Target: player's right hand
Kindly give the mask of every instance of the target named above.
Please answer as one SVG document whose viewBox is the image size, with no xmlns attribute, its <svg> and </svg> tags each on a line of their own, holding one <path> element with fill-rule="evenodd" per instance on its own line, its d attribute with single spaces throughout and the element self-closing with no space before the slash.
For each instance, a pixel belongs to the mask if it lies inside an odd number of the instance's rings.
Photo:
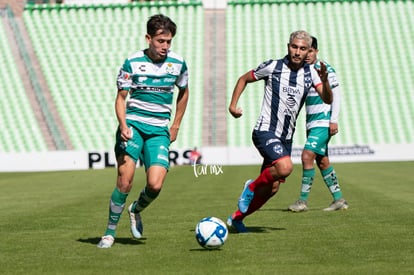
<svg viewBox="0 0 414 275">
<path fill-rule="evenodd" d="M 322 82 L 327 82 L 328 80 L 328 75 L 327 68 L 324 62 L 320 62 L 320 69 L 316 69 L 317 72 Z"/>
<path fill-rule="evenodd" d="M 237 107 L 229 107 L 229 111 L 232 115 L 234 118 L 238 118 L 242 116 L 243 112 L 243 110 L 241 108 Z"/>
<path fill-rule="evenodd" d="M 127 141 L 132 138 L 132 130 L 130 128 L 126 127 L 120 127 L 120 135 L 122 140 Z"/>
</svg>

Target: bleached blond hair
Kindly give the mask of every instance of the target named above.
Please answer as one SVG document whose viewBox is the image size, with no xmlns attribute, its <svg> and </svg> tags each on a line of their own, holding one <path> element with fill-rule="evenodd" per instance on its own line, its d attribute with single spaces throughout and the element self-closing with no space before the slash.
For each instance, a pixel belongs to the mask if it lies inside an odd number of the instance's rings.
<svg viewBox="0 0 414 275">
<path fill-rule="evenodd" d="M 299 31 L 292 32 L 290 36 L 289 43 L 290 44 L 292 43 L 294 39 L 296 39 L 305 40 L 307 43 L 309 48 L 311 47 L 312 43 L 312 39 L 311 35 L 307 32 L 303 30 L 297 30 Z"/>
</svg>

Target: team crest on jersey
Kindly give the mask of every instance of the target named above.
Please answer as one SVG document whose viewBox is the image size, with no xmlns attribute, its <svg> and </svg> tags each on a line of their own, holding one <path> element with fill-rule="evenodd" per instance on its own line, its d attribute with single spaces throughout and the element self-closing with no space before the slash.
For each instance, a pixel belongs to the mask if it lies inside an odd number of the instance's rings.
<svg viewBox="0 0 414 275">
<path fill-rule="evenodd" d="M 278 155 L 282 155 L 283 153 L 283 147 L 279 144 L 275 144 L 273 148 L 274 152 L 278 154 Z"/>
<path fill-rule="evenodd" d="M 123 70 L 120 70 L 118 77 L 118 79 L 129 80 L 131 78 L 131 74 Z"/>
<path fill-rule="evenodd" d="M 174 72 L 174 67 L 172 63 L 168 63 L 165 68 L 166 72 L 170 74 L 173 74 Z"/>
<path fill-rule="evenodd" d="M 304 79 L 304 83 L 306 88 L 308 89 L 312 86 L 312 82 L 311 73 L 309 72 L 305 72 Z"/>
</svg>

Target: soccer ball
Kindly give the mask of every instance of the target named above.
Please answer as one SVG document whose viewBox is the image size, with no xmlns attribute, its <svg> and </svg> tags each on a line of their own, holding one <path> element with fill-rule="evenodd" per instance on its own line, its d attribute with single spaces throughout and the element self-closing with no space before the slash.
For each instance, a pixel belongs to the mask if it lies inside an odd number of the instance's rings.
<svg viewBox="0 0 414 275">
<path fill-rule="evenodd" d="M 199 221 L 195 229 L 196 239 L 199 245 L 207 249 L 217 249 L 221 247 L 227 239 L 228 235 L 228 231 L 225 223 L 221 220 L 215 217 L 206 217 Z"/>
</svg>

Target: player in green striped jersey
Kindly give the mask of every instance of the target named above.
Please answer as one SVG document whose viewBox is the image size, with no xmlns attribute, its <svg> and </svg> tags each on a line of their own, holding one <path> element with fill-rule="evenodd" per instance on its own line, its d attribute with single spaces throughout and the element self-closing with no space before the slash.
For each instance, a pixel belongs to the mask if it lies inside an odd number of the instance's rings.
<svg viewBox="0 0 414 275">
<path fill-rule="evenodd" d="M 179 128 L 187 105 L 189 93 L 187 65 L 183 58 L 170 50 L 172 40 L 176 33 L 176 25 L 171 19 L 161 14 L 158 14 L 150 17 L 147 23 L 147 33 L 145 37 L 149 48 L 137 52 L 126 59 L 118 74 L 117 81 L 118 92 L 115 102 L 115 110 L 119 125 L 116 135 L 115 153 L 117 158 L 118 174 L 116 184 L 110 198 L 108 223 L 105 233 L 98 245 L 99 248 L 110 248 L 114 242 L 117 225 L 124 209 L 127 197 L 132 188 L 134 175 L 138 159 L 143 162 L 146 172 L 146 185 L 141 191 L 137 199 L 128 208 L 131 226 L 131 232 L 134 238 L 142 238 L 143 229 L 140 212 L 144 210 L 151 202 L 155 200 L 160 192 L 169 167 L 169 149 L 170 143 L 176 140 Z M 174 119 L 169 128 L 175 87 L 178 87 L 178 92 Z"/>
<path fill-rule="evenodd" d="M 315 160 L 325 183 L 329 190 L 333 198 L 332 204 L 323 210 L 328 211 L 343 210 L 348 208 L 348 204 L 343 197 L 335 171 L 330 163 L 328 155 L 328 144 L 332 136 L 338 133 L 338 121 L 340 105 L 340 94 L 339 85 L 335 71 L 329 64 L 324 61 L 318 60 L 317 55 L 319 51 L 316 38 L 312 36 L 312 46 L 307 57 L 306 62 L 313 65 L 317 70 L 320 66 L 321 61 L 326 65 L 328 72 L 328 79 L 332 90 L 333 100 L 331 105 L 325 104 L 315 90 L 311 89 L 305 101 L 306 111 L 307 140 L 302 153 L 302 164 L 303 168 L 302 175 L 302 181 L 300 197 L 295 203 L 289 206 L 289 210 L 296 212 L 306 211 L 308 208 L 307 203 L 313 182 L 315 173 L 314 164 Z"/>
</svg>

